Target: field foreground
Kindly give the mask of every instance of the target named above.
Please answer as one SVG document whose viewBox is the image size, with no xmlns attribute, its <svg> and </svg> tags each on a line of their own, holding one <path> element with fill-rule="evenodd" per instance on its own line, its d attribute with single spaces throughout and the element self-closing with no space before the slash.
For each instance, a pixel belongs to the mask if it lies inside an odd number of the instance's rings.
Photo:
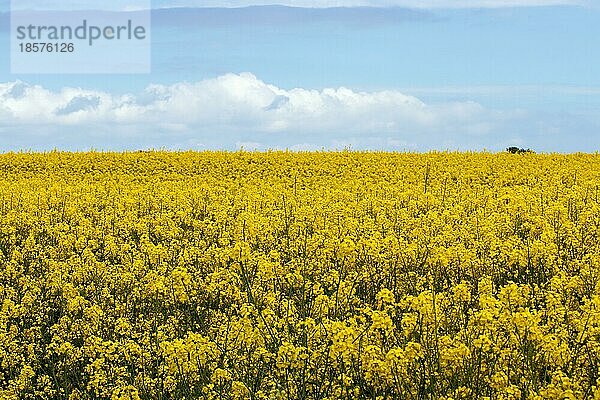
<svg viewBox="0 0 600 400">
<path fill-rule="evenodd" d="M 116 154 L 10 154 L 0 156 L 0 399 L 336 399 L 340 398 L 399 399 L 600 399 L 598 385 L 600 361 L 600 155 L 577 155 L 310 153 L 150 153 Z"/>
</svg>

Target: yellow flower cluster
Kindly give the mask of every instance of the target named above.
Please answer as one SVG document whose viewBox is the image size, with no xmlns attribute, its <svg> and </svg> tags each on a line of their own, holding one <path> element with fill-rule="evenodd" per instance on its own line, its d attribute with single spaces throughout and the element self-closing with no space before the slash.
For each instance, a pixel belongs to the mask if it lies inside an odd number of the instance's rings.
<svg viewBox="0 0 600 400">
<path fill-rule="evenodd" d="M 44 154 L 7 154 L 0 156 L 0 399 L 96 399 L 119 400 L 164 399 L 600 399 L 600 155 L 468 154 L 464 153 L 396 154 L 343 152 L 335 153 L 171 153 L 161 152 L 72 154 L 55 152 Z"/>
</svg>

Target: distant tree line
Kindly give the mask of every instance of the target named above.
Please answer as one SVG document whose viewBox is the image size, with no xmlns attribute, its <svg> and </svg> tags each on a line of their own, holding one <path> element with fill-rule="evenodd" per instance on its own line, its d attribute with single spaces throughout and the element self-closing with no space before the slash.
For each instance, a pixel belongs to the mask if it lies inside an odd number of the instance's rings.
<svg viewBox="0 0 600 400">
<path fill-rule="evenodd" d="M 516 147 L 512 146 L 514 147 L 509 147 L 505 150 L 508 152 L 512 154 L 520 154 L 531 153 L 535 153 L 533 150 Z"/>
</svg>

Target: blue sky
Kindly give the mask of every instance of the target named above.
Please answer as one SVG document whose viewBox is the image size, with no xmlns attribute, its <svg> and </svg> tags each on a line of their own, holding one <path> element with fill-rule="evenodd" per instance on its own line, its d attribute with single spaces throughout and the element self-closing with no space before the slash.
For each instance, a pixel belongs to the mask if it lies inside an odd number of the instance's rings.
<svg viewBox="0 0 600 400">
<path fill-rule="evenodd" d="M 600 11 L 591 1 L 497 0 L 474 0 L 288 1 L 282 6 L 269 6 L 267 1 L 153 1 L 152 74 L 139 75 L 11 75 L 7 56 L 0 59 L 0 150 L 61 148 L 66 150 L 159 148 L 180 149 L 254 149 L 283 148 L 302 149 L 341 148 L 397 150 L 501 150 L 511 144 L 549 152 L 596 151 L 600 149 L 600 43 Z M 8 21 L 5 13 L 0 22 L 0 52 L 9 55 Z M 76 2 L 60 2 L 64 8 L 77 7 Z M 40 2 L 20 0 L 24 8 Z M 0 0 L 0 10 L 9 10 L 5 0 Z"/>
</svg>

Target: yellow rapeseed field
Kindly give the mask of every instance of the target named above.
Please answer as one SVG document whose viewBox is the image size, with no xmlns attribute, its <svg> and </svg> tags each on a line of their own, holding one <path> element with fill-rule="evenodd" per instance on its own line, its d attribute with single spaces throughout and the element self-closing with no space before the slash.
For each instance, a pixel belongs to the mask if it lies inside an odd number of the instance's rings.
<svg viewBox="0 0 600 400">
<path fill-rule="evenodd" d="M 0 399 L 453 399 L 600 399 L 600 156 L 467 153 L 398 154 L 345 152 L 331 153 L 170 153 L 166 152 L 55 154 L 5 154 L 0 157 Z"/>
</svg>

